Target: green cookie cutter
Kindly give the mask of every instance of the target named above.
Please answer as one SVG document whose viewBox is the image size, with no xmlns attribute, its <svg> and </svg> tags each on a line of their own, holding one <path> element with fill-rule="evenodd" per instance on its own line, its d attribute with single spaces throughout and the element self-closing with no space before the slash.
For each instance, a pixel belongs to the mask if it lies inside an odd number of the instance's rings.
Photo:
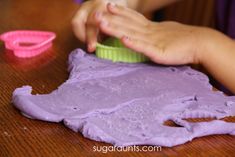
<svg viewBox="0 0 235 157">
<path fill-rule="evenodd" d="M 149 58 L 140 53 L 138 53 L 132 50 L 125 47 L 121 42 L 121 41 L 115 38 L 109 38 L 102 43 L 103 44 L 97 43 L 96 48 L 96 56 L 100 58 L 105 59 L 111 60 L 114 62 L 122 62 L 131 63 L 144 62 L 149 61 Z"/>
</svg>

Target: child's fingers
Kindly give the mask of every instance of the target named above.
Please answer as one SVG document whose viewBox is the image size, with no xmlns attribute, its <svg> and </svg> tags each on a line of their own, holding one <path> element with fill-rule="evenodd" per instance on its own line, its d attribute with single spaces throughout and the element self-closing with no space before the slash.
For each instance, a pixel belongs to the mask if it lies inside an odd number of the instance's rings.
<svg viewBox="0 0 235 157">
<path fill-rule="evenodd" d="M 77 13 L 73 19 L 72 22 L 73 29 L 76 36 L 80 41 L 85 42 L 86 40 L 86 32 L 85 34 L 86 30 L 85 21 L 87 17 L 87 14 L 84 12 L 81 11 L 77 12 Z"/>
<path fill-rule="evenodd" d="M 89 25 L 98 26 L 99 23 L 96 19 L 95 21 L 96 18 L 101 16 L 101 15 L 105 13 L 101 13 L 103 12 L 98 10 L 96 11 L 95 11 L 88 16 L 87 23 Z"/>
<path fill-rule="evenodd" d="M 99 13 L 101 12 L 97 11 L 93 13 L 88 17 L 88 19 L 86 25 L 86 40 L 88 47 L 88 51 L 91 52 L 95 51 L 99 31 L 99 21 L 95 20 L 98 16 L 99 18 Z"/>
<path fill-rule="evenodd" d="M 120 6 L 113 3 L 108 3 L 107 8 L 107 10 L 111 13 L 115 15 L 119 15 L 120 16 L 125 17 L 132 20 L 133 21 L 135 21 L 139 23 L 139 24 L 143 24 L 144 25 L 147 20 L 143 15 L 133 10 L 126 7 Z"/>
<path fill-rule="evenodd" d="M 138 28 L 129 27 L 129 25 L 123 25 L 123 22 L 115 22 L 117 21 L 108 22 L 107 20 L 103 19 L 100 24 L 100 31 L 101 31 L 105 34 L 121 39 L 124 36 L 129 36 L 133 38 L 144 40 L 147 40 L 146 35 L 146 34 L 143 30 L 144 28 L 142 29 L 137 26 L 139 25 L 134 25 Z"/>
<path fill-rule="evenodd" d="M 116 27 L 120 27 L 120 29 L 125 28 L 131 29 L 129 30 L 133 32 L 145 33 L 146 31 L 142 25 L 137 22 L 132 20 L 133 19 L 126 18 L 128 17 L 116 16 L 111 14 L 105 13 L 107 14 L 102 13 L 104 14 L 99 15 L 99 16 L 95 18 L 97 23 L 101 23 L 103 20 L 107 21 L 112 24 L 118 26 Z"/>
<path fill-rule="evenodd" d="M 112 36 L 120 39 L 124 36 L 130 36 L 134 37 L 138 39 L 139 38 L 144 38 L 144 36 L 142 32 L 136 31 L 127 27 L 122 25 L 122 24 L 118 23 L 120 24 L 114 23 L 110 23 L 106 20 L 102 20 L 100 24 L 100 30 L 104 33 L 110 36 Z"/>
<path fill-rule="evenodd" d="M 146 31 L 143 27 L 131 20 L 123 17 L 110 15 L 111 14 L 101 14 L 103 15 L 98 14 L 96 17 L 97 22 L 100 23 L 99 26 L 100 30 L 104 33 L 108 35 L 113 36 L 117 38 L 120 38 L 124 36 L 124 35 L 129 36 L 135 36 L 135 38 L 141 38 L 146 39 Z M 131 24 L 128 24 L 129 23 Z"/>
<path fill-rule="evenodd" d="M 88 47 L 89 48 L 87 48 L 89 52 L 94 52 L 96 47 L 97 40 L 98 30 L 97 28 L 91 25 L 89 25 L 87 26 L 86 35 L 86 40 Z"/>
</svg>

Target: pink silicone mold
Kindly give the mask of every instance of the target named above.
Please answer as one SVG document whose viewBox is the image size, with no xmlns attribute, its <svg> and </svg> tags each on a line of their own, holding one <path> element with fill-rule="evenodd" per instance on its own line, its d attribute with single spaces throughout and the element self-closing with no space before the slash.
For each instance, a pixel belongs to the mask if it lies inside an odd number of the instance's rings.
<svg viewBox="0 0 235 157">
<path fill-rule="evenodd" d="M 55 39 L 56 35 L 56 34 L 52 32 L 40 31 L 16 30 L 18 31 L 12 31 L 4 33 L 0 36 L 0 39 L 5 42 L 5 47 L 8 49 L 13 51 L 15 56 L 23 58 L 27 58 L 35 56 L 40 54 L 45 51 L 52 46 L 52 41 Z"/>
</svg>

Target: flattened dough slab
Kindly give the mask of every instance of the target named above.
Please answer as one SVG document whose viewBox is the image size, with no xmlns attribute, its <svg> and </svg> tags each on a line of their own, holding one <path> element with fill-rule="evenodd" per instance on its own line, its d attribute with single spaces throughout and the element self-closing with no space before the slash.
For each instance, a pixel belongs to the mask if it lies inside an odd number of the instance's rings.
<svg viewBox="0 0 235 157">
<path fill-rule="evenodd" d="M 136 64 L 120 63 L 112 63 L 111 61 L 99 59 L 92 55 L 86 54 L 82 49 L 77 49 L 72 52 L 69 57 L 69 68 L 70 74 L 69 79 L 50 94 L 36 95 L 31 94 L 32 88 L 29 86 L 24 86 L 15 90 L 13 94 L 13 103 L 24 115 L 33 119 L 54 122 L 59 122 L 63 121 L 66 126 L 77 132 L 81 132 L 86 137 L 97 141 L 101 141 L 120 146 L 137 145 L 157 145 L 169 147 L 185 143 L 197 137 L 215 134 L 226 134 L 235 135 L 235 123 L 230 123 L 219 120 L 221 118 L 235 115 L 235 97 L 228 97 L 219 92 L 212 91 L 212 87 L 209 83 L 208 77 L 202 73 L 192 69 L 188 66 L 176 67 L 166 67 L 153 64 L 148 64 L 140 63 Z M 211 117 L 218 119 L 209 122 L 201 122 L 194 123 L 183 120 L 186 118 L 208 118 Z M 166 120 L 171 120 L 183 127 L 171 127 L 163 124 Z"/>
</svg>

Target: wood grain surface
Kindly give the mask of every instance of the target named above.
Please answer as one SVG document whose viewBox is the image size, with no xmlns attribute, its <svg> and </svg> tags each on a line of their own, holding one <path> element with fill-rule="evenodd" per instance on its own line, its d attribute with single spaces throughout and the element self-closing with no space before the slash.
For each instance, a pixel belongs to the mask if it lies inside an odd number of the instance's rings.
<svg viewBox="0 0 235 157">
<path fill-rule="evenodd" d="M 90 140 L 83 137 L 80 133 L 76 133 L 65 127 L 60 123 L 51 123 L 29 119 L 21 115 L 19 111 L 12 106 L 11 99 L 12 93 L 14 89 L 23 85 L 31 85 L 33 88 L 33 93 L 49 93 L 55 89 L 68 78 L 67 65 L 67 59 L 70 52 L 77 47 L 82 47 L 82 44 L 77 41 L 72 32 L 70 22 L 73 15 L 79 6 L 71 0 L 0 0 L 0 34 L 7 31 L 21 29 L 28 29 L 53 31 L 57 33 L 57 37 L 52 48 L 45 53 L 37 57 L 29 59 L 22 59 L 16 58 L 11 52 L 6 51 L 2 43 L 0 45 L 0 157 L 48 157 L 46 156 L 56 157 L 103 156 L 194 156 L 211 156 L 216 157 L 231 156 L 235 156 L 235 137 L 227 135 L 217 135 L 204 137 L 195 139 L 191 142 L 171 148 L 162 147 L 162 151 L 148 152 L 116 152 L 102 153 L 93 151 L 93 146 L 111 146 L 107 144 Z M 235 122 L 235 118 L 226 118 L 227 121 Z"/>
</svg>

